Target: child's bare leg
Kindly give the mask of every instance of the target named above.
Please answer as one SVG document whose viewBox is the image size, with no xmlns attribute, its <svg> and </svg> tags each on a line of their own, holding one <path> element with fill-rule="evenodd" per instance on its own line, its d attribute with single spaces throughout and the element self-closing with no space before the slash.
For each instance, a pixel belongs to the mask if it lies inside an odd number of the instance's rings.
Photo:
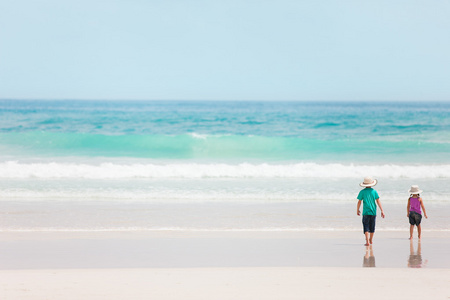
<svg viewBox="0 0 450 300">
<path fill-rule="evenodd" d="M 413 239 L 413 237 L 414 225 L 410 225 L 410 235 L 409 239 Z"/>
<path fill-rule="evenodd" d="M 372 242 L 374 234 L 372 231 L 370 234 L 369 241 L 369 243 L 372 244 Z"/>
<path fill-rule="evenodd" d="M 370 245 L 369 242 L 369 232 L 364 232 L 366 241 L 365 246 L 369 246 Z"/>
<path fill-rule="evenodd" d="M 418 234 L 418 238 L 421 239 L 421 225 L 417 225 Z"/>
</svg>

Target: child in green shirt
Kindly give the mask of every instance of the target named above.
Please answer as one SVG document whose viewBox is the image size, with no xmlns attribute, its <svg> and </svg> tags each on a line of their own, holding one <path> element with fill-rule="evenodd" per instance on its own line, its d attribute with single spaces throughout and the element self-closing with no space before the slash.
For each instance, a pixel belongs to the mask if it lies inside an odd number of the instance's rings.
<svg viewBox="0 0 450 300">
<path fill-rule="evenodd" d="M 364 182 L 360 183 L 360 186 L 365 188 L 360 191 L 357 197 L 358 201 L 357 206 L 357 216 L 361 215 L 360 210 L 361 203 L 363 203 L 363 215 L 362 219 L 363 227 L 363 233 L 364 231 L 366 241 L 365 246 L 369 246 L 372 242 L 375 229 L 375 224 L 377 212 L 377 205 L 380 207 L 382 219 L 385 217 L 384 212 L 379 199 L 379 196 L 376 190 L 371 188 L 377 184 L 377 180 L 375 180 L 370 177 L 364 178 Z"/>
</svg>

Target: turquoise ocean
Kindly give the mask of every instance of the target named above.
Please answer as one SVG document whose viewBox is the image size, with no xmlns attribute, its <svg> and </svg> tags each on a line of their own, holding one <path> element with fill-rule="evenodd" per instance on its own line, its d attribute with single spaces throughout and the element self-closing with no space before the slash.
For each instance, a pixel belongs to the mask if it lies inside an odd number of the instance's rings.
<svg viewBox="0 0 450 300">
<path fill-rule="evenodd" d="M 447 215 L 450 209 L 450 102 L 343 102 L 147 101 L 50 101 L 0 100 L 0 231 L 146 231 L 150 230 L 235 231 L 300 231 L 361 230 L 361 220 L 356 214 L 356 197 L 360 189 L 359 184 L 366 175 L 380 180 L 376 187 L 387 216 L 377 220 L 377 230 L 409 230 L 406 209 L 409 188 L 413 183 L 420 186 L 429 218 L 423 222 L 424 230 L 450 231 L 450 221 Z"/>
</svg>

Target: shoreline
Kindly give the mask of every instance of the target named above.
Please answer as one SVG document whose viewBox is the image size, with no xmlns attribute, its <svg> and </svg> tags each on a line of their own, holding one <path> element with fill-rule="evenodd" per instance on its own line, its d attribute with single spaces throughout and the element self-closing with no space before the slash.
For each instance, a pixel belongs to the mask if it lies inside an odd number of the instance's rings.
<svg viewBox="0 0 450 300">
<path fill-rule="evenodd" d="M 318 299 L 406 299 L 421 297 L 428 299 L 449 299 L 450 269 L 450 232 L 424 232 L 421 242 L 408 240 L 408 232 L 376 232 L 373 247 L 365 247 L 363 233 L 341 231 L 337 232 L 93 232 L 0 232 L 0 298 L 7 300 L 36 299 L 92 300 L 153 299 L 169 300 L 190 299 L 200 300 L 223 299 L 263 300 Z M 416 288 L 411 288 L 411 279 L 421 284 Z"/>
<path fill-rule="evenodd" d="M 418 267 L 442 269 L 450 269 L 450 231 L 424 231 L 421 242 L 416 238 L 408 240 L 409 232 L 380 231 L 375 233 L 374 244 L 370 247 L 364 247 L 364 234 L 352 231 L 318 232 L 227 232 L 161 231 L 129 232 L 0 232 L 0 270 L 51 269 L 98 269 L 135 268 L 281 268 L 291 267 L 360 268 L 369 263 L 378 268 L 406 268 L 414 264 Z"/>
</svg>

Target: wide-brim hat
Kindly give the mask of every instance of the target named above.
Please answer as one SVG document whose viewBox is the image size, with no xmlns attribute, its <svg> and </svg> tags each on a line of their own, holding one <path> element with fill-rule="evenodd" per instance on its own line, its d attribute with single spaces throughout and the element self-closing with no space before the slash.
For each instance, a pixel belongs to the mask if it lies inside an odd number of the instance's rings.
<svg viewBox="0 0 450 300">
<path fill-rule="evenodd" d="M 377 184 L 377 180 L 375 179 L 370 178 L 372 177 L 365 177 L 363 182 L 361 183 L 360 184 L 361 187 L 372 187 L 376 185 Z"/>
<path fill-rule="evenodd" d="M 418 185 L 412 185 L 409 191 L 410 194 L 419 194 L 423 192 L 423 190 L 420 190 Z"/>
</svg>

